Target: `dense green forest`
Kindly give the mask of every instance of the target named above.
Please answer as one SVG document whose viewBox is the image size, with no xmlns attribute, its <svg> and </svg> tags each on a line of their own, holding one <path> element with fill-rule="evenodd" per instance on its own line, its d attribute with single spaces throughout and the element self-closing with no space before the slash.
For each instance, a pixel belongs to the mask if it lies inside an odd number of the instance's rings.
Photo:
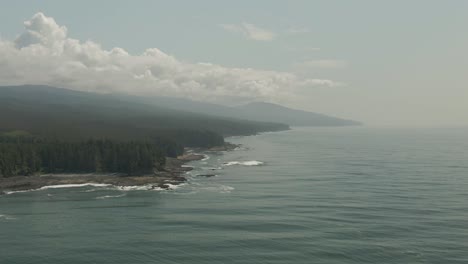
<svg viewBox="0 0 468 264">
<path fill-rule="evenodd" d="M 206 147 L 219 146 L 225 142 L 219 134 L 207 131 L 174 131 L 171 137 L 176 139 L 155 137 L 139 140 L 121 141 L 123 140 L 92 139 L 81 141 L 74 141 L 39 137 L 33 136 L 24 131 L 15 131 L 0 134 L 0 177 L 25 176 L 47 173 L 123 173 L 129 175 L 138 175 L 151 174 L 155 168 L 160 169 L 164 167 L 166 157 L 176 157 L 183 154 L 184 146 L 201 146 Z"/>
<path fill-rule="evenodd" d="M 283 130 L 288 129 L 288 125 L 232 119 L 173 110 L 131 101 L 126 101 L 120 97 L 75 91 L 45 86 L 29 86 L 0 87 L 0 176 L 31 175 L 42 173 L 67 173 L 116 172 L 134 175 L 150 173 L 154 167 L 163 165 L 166 156 L 174 157 L 183 153 L 184 147 L 212 147 L 224 144 L 224 136 L 254 134 L 259 132 Z"/>
<path fill-rule="evenodd" d="M 164 165 L 166 154 L 162 146 L 156 142 L 144 141 L 146 142 L 120 142 L 105 140 L 90 140 L 82 142 L 67 142 L 55 140 L 47 140 L 30 137 L 0 137 L 0 176 L 7 177 L 21 175 L 33 175 L 39 173 L 67 173 L 116 172 L 125 173 L 129 175 L 134 175 L 151 173 L 153 168 Z M 166 151 L 177 153 L 183 151 L 175 146 L 170 146 Z"/>
</svg>

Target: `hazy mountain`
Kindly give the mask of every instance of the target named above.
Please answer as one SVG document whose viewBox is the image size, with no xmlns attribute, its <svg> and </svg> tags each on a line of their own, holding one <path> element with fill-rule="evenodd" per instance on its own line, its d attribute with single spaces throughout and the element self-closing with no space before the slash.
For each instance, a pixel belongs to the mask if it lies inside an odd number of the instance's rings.
<svg viewBox="0 0 468 264">
<path fill-rule="evenodd" d="M 240 117 L 252 120 L 262 120 L 272 122 L 278 122 L 287 124 L 293 126 L 338 126 L 361 125 L 359 122 L 329 116 L 322 114 L 300 110 L 291 109 L 286 107 L 270 103 L 258 102 L 254 102 L 237 108 L 237 111 L 241 114 L 237 116 Z"/>
<path fill-rule="evenodd" d="M 27 85 L 23 86 L 6 86 L 0 87 L 0 131 L 23 130 L 38 134 L 72 138 L 85 137 L 139 138 L 151 135 L 179 133 L 176 131 L 196 131 L 209 130 L 222 135 L 243 135 L 252 134 L 264 131 L 271 131 L 288 129 L 287 125 L 269 122 L 261 122 L 209 115 L 165 107 L 164 105 L 150 104 L 136 97 L 128 97 L 107 95 L 56 88 L 47 86 Z"/>
<path fill-rule="evenodd" d="M 209 103 L 194 101 L 186 99 L 166 97 L 148 97 L 144 98 L 138 97 L 133 97 L 133 100 L 141 101 L 163 107 L 204 114 L 211 115 L 256 121 L 273 122 L 277 122 L 287 124 L 293 126 L 348 126 L 361 125 L 361 123 L 356 121 L 343 119 L 322 114 L 300 110 L 292 109 L 282 106 L 270 103 L 256 102 L 236 107 L 230 107 Z"/>
</svg>

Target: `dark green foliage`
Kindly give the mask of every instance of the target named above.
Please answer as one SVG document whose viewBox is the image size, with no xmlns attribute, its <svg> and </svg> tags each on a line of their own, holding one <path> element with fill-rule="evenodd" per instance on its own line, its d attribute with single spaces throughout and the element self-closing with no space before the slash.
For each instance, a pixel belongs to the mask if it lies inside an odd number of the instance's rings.
<svg viewBox="0 0 468 264">
<path fill-rule="evenodd" d="M 207 148 L 216 146 L 220 146 L 224 144 L 224 139 L 221 135 L 211 131 L 204 130 L 174 129 L 172 130 L 162 130 L 157 133 L 163 137 L 163 138 L 172 140 L 172 142 L 176 142 L 180 145 L 187 147 L 198 147 Z M 159 144 L 164 144 L 163 142 Z M 168 156 L 173 156 L 172 154 Z"/>
<path fill-rule="evenodd" d="M 287 125 L 282 124 L 258 122 L 231 118 L 226 118 L 210 115 L 179 111 L 124 99 L 109 95 L 81 92 L 44 86 L 5 86 L 0 88 L 0 132 L 16 130 L 21 130 L 47 138 L 54 137 L 66 140 L 85 140 L 91 138 L 104 138 L 120 140 L 138 140 L 142 138 L 155 137 L 169 138 L 179 142 L 177 135 L 192 143 L 188 145 L 194 145 L 195 141 L 189 134 L 193 132 L 197 134 L 203 133 L 208 130 L 223 136 L 244 135 L 249 135 L 265 131 L 273 131 L 289 129 Z"/>
<path fill-rule="evenodd" d="M 54 140 L 46 140 L 33 137 L 10 137 L 4 136 L 0 138 L 0 176 L 5 177 L 20 175 L 31 175 L 39 173 L 124 173 L 130 175 L 137 175 L 151 173 L 154 167 L 159 167 L 165 164 L 165 158 L 167 154 L 175 155 L 180 154 L 182 150 L 174 144 L 162 140 L 121 142 L 106 140 L 90 140 L 82 142 L 70 142 Z"/>
<path fill-rule="evenodd" d="M 155 168 L 161 168 L 165 161 L 165 156 L 174 157 L 183 153 L 184 147 L 211 147 L 225 144 L 223 136 L 255 134 L 259 132 L 289 129 L 287 125 L 272 123 L 257 122 L 199 114 L 174 110 L 110 95 L 106 95 L 74 91 L 44 86 L 28 85 L 24 86 L 5 86 L 0 88 L 0 176 L 29 175 L 40 173 L 68 173 L 117 172 L 131 175 L 149 173 Z"/>
</svg>

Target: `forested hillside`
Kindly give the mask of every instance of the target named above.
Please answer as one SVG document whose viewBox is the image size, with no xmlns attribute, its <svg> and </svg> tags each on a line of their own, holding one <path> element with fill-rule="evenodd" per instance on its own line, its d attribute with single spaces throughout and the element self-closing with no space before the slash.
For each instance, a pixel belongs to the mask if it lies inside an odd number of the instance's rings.
<svg viewBox="0 0 468 264">
<path fill-rule="evenodd" d="M 0 131 L 24 130 L 37 135 L 52 137 L 72 139 L 92 138 L 135 139 L 158 136 L 169 137 L 184 141 L 184 145 L 197 145 L 200 138 L 199 131 L 210 131 L 223 136 L 238 135 L 247 135 L 265 131 L 273 131 L 289 129 L 287 125 L 276 123 L 248 121 L 239 119 L 218 117 L 175 110 L 137 102 L 129 101 L 111 96 L 92 93 L 81 92 L 45 86 L 10 86 L 8 87 L 0 87 Z"/>
<path fill-rule="evenodd" d="M 0 176 L 7 177 L 21 175 L 29 176 L 38 173 L 90 173 L 94 172 L 99 173 L 124 173 L 130 175 L 147 174 L 152 172 L 154 167 L 163 167 L 166 155 L 172 154 L 175 156 L 183 151 L 175 145 L 165 147 L 157 142 L 145 141 L 140 141 L 120 142 L 105 140 L 90 140 L 82 142 L 68 142 L 56 140 L 48 140 L 31 137 L 10 137 L 2 136 L 0 139 Z"/>
<path fill-rule="evenodd" d="M 111 96 L 69 90 L 44 86 L 10 86 L 0 88 L 0 176 L 29 175 L 40 173 L 95 172 L 118 172 L 133 175 L 148 173 L 156 166 L 164 164 L 165 156 L 176 156 L 182 154 L 184 147 L 211 147 L 225 144 L 223 136 L 238 135 L 247 135 L 265 131 L 274 131 L 288 129 L 287 125 L 275 123 L 258 122 L 216 117 L 173 110 L 146 104 L 128 101 Z"/>
<path fill-rule="evenodd" d="M 177 109 L 202 114 L 214 115 L 223 117 L 265 122 L 277 122 L 286 124 L 292 126 L 314 126 L 319 127 L 342 126 L 355 126 L 362 125 L 360 122 L 331 116 L 323 114 L 312 112 L 294 109 L 275 104 L 262 102 L 254 102 L 243 105 L 233 107 L 204 102 L 194 101 L 182 98 L 160 97 L 141 97 L 122 95 L 119 98 L 156 105 L 173 109 Z"/>
</svg>

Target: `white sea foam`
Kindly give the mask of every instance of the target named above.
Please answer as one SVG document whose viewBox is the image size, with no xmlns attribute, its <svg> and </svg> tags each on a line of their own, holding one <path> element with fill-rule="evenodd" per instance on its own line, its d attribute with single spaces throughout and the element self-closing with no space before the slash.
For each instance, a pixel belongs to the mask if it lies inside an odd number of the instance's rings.
<svg viewBox="0 0 468 264">
<path fill-rule="evenodd" d="M 218 185 L 216 186 L 209 186 L 200 188 L 200 189 L 209 191 L 213 192 L 224 193 L 231 193 L 234 189 L 233 187 L 225 185 Z"/>
<path fill-rule="evenodd" d="M 253 160 L 251 161 L 232 161 L 224 163 L 225 166 L 241 165 L 244 166 L 259 166 L 264 164 L 264 163 L 260 161 Z"/>
<path fill-rule="evenodd" d="M 121 194 L 119 195 L 108 195 L 96 197 L 96 199 L 102 199 L 117 198 L 122 197 L 126 195 L 127 194 Z"/>
<path fill-rule="evenodd" d="M 12 216 L 0 214 L 0 220 L 4 219 L 5 220 L 13 220 L 17 218 L 12 217 Z"/>
<path fill-rule="evenodd" d="M 166 183 L 166 185 L 168 185 L 170 190 L 174 190 L 179 188 L 185 184 L 181 184 L 177 185 Z"/>
<path fill-rule="evenodd" d="M 218 170 L 222 170 L 222 167 L 201 167 L 202 170 L 212 170 L 210 171 Z"/>
<path fill-rule="evenodd" d="M 220 188 L 220 192 L 225 193 L 229 193 L 234 190 L 235 190 L 235 188 L 230 186 L 222 185 Z"/>
<path fill-rule="evenodd" d="M 3 192 L 8 195 L 17 193 L 21 193 L 35 191 L 39 189 L 31 189 L 33 190 L 27 190 L 13 191 L 9 191 Z"/>
<path fill-rule="evenodd" d="M 97 187 L 104 187 L 110 186 L 112 185 L 108 184 L 88 183 L 85 183 L 81 184 L 70 184 L 54 185 L 44 186 L 40 188 L 36 189 L 23 190 L 17 191 L 8 191 L 4 193 L 8 195 L 12 194 L 28 192 L 44 190 L 51 189 L 70 188 L 74 188 L 90 186 Z"/>
<path fill-rule="evenodd" d="M 176 185 L 168 183 L 165 183 L 163 184 L 169 186 L 166 188 L 162 188 L 157 186 L 153 184 L 150 184 L 138 186 L 116 186 L 117 189 L 123 191 L 133 191 L 152 190 L 156 191 L 167 190 L 174 190 L 180 188 L 183 184 Z"/>
<path fill-rule="evenodd" d="M 70 184 L 54 185 L 44 186 L 40 188 L 36 189 L 25 190 L 15 191 L 9 191 L 3 192 L 8 195 L 18 193 L 38 191 L 50 189 L 71 188 L 86 187 L 90 186 L 95 187 L 111 187 L 107 189 L 113 190 L 118 189 L 116 190 L 126 191 L 149 190 L 153 190 L 157 191 L 166 190 L 174 190 L 185 184 L 176 185 L 168 183 L 164 183 L 169 187 L 163 188 L 158 187 L 154 184 L 150 184 L 137 186 L 116 186 L 109 184 L 87 183 L 81 184 Z M 90 189 L 82 192 L 91 192 L 98 191 L 98 189 Z M 48 196 L 52 196 L 50 193 Z"/>
<path fill-rule="evenodd" d="M 148 190 L 161 190 L 161 188 L 157 187 L 156 187 L 153 185 L 142 185 L 138 186 L 117 186 L 115 187 L 119 190 L 126 191 L 131 191 Z"/>
<path fill-rule="evenodd" d="M 202 158 L 201 161 L 205 161 L 210 159 L 210 156 L 209 156 L 205 154 L 203 154 L 204 156 L 203 160 Z"/>
<path fill-rule="evenodd" d="M 90 186 L 97 187 L 105 187 L 110 186 L 110 184 L 106 184 L 88 183 L 85 183 L 81 184 L 70 184 L 54 185 L 44 186 L 36 190 L 54 189 L 65 188 L 74 188 Z"/>
</svg>

